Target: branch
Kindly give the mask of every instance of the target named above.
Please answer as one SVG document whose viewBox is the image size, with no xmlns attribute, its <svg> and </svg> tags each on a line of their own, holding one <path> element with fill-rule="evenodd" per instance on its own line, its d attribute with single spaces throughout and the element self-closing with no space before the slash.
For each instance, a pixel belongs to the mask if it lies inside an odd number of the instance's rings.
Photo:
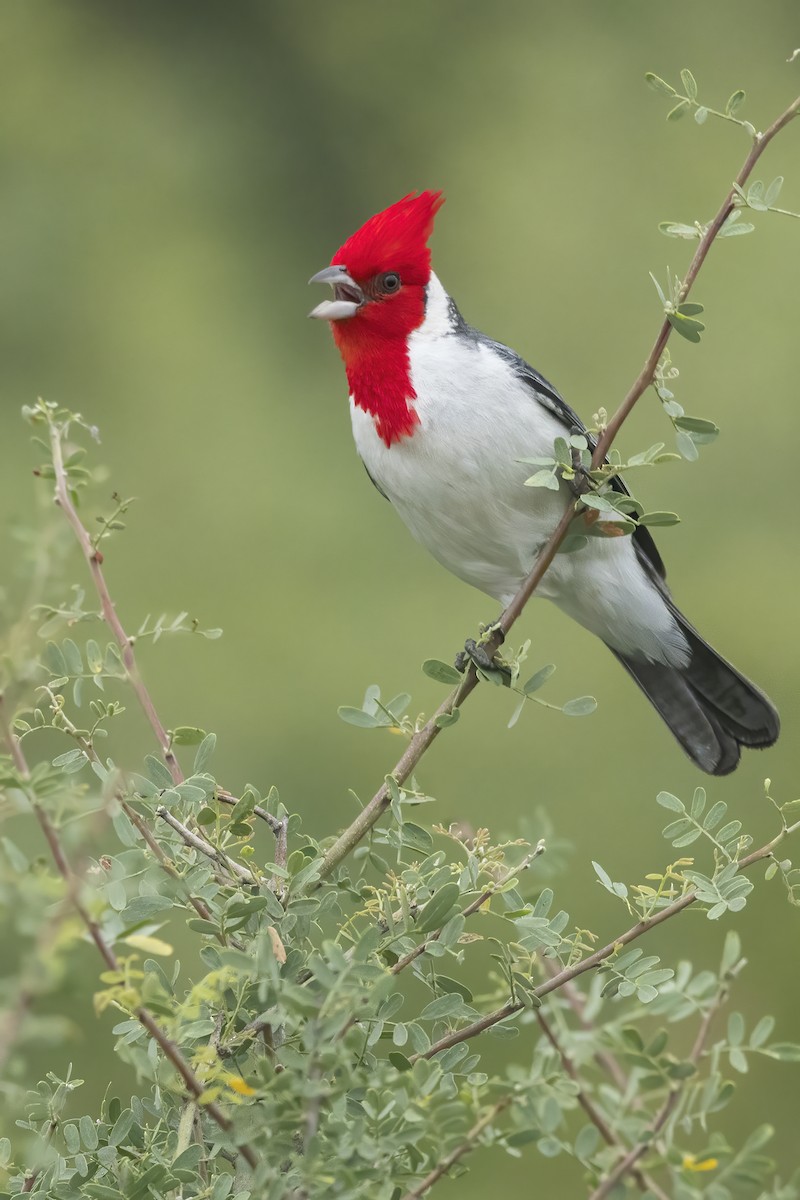
<svg viewBox="0 0 800 1200">
<path fill-rule="evenodd" d="M 261 806 L 256 805 L 253 810 L 254 814 L 262 820 L 266 822 L 270 829 L 278 840 L 286 834 L 285 822 L 275 817 Z M 223 789 L 218 789 L 215 796 L 219 802 L 231 807 L 238 803 L 238 798 L 230 793 Z M 282 862 L 277 864 L 283 866 Z"/>
<path fill-rule="evenodd" d="M 66 884 L 69 897 L 108 969 L 115 972 L 120 972 L 120 964 L 111 946 L 106 940 L 98 924 L 90 914 L 79 895 L 80 881 L 72 872 L 58 834 L 47 813 L 41 806 L 31 788 L 27 785 L 28 798 L 49 848 L 57 869 Z M 151 1013 L 145 1006 L 134 1008 L 134 1014 L 182 1079 L 189 1093 L 198 1101 L 206 1089 L 183 1056 L 179 1048 L 160 1027 Z M 30 774 L 21 746 L 12 731 L 5 731 L 12 757 L 23 784 L 29 784 Z M 228 1133 L 233 1132 L 233 1123 L 214 1101 L 203 1104 L 205 1110 L 221 1129 Z M 251 1168 L 256 1168 L 258 1159 L 247 1145 L 237 1148 Z"/>
<path fill-rule="evenodd" d="M 182 881 L 179 873 L 161 847 L 148 826 L 141 816 L 120 793 L 117 798 L 123 811 L 140 834 L 163 871 L 181 885 Z M 52 712 L 59 714 L 60 727 L 73 738 L 90 760 L 102 765 L 92 741 L 81 733 L 59 705 L 53 691 L 46 685 L 43 689 L 50 698 Z M 203 901 L 184 889 L 184 895 L 200 917 L 206 920 L 212 921 L 212 914 Z M 221 944 L 227 944 L 225 936 L 218 931 L 216 935 Z M 6 729 L 6 740 L 10 741 L 10 730 Z"/>
<path fill-rule="evenodd" d="M 522 871 L 528 868 L 533 860 L 544 853 L 545 847 L 544 842 L 540 841 L 535 850 L 529 854 L 515 867 L 510 869 L 501 879 L 485 890 L 462 910 L 460 915 L 466 918 L 477 911 L 496 894 L 497 890 Z M 412 950 L 394 963 L 390 970 L 391 974 L 396 975 L 423 953 L 427 948 L 429 944 L 438 940 L 442 931 L 442 927 L 429 935 Z"/>
<path fill-rule="evenodd" d="M 578 1088 L 576 1098 L 591 1122 L 595 1125 L 607 1145 L 624 1149 L 624 1144 L 599 1111 L 585 1090 L 576 1066 L 558 1040 L 553 1029 L 540 1010 L 536 1010 L 536 1017 L 543 1034 L 558 1056 L 565 1072 Z M 650 1177 L 631 1164 L 630 1172 L 641 1192 L 649 1192 L 659 1200 L 670 1200 Z"/>
<path fill-rule="evenodd" d="M 101 565 L 104 556 L 94 545 L 78 514 L 72 499 L 62 453 L 62 429 L 48 413 L 52 460 L 56 478 L 55 501 L 64 513 L 80 546 L 100 601 L 103 618 L 117 642 L 130 683 L 155 735 L 167 766 L 175 784 L 183 783 L 184 776 L 148 690 L 141 677 L 133 650 L 132 641 L 126 633 L 115 610 Z"/>
<path fill-rule="evenodd" d="M 627 1173 L 634 1171 L 637 1163 L 649 1148 L 653 1140 L 664 1127 L 675 1109 L 682 1091 L 686 1084 L 685 1080 L 673 1084 L 661 1108 L 642 1139 L 617 1165 L 600 1185 L 592 1193 L 588 1200 L 605 1200 Z M 727 997 L 728 987 L 724 982 L 702 1020 L 688 1060 L 696 1066 L 701 1056 L 714 1018 Z"/>
<path fill-rule="evenodd" d="M 640 921 L 609 943 L 586 958 L 558 972 L 535 989 L 535 995 L 540 998 L 563 987 L 580 975 L 599 966 L 617 952 L 619 948 L 632 942 L 658 925 L 682 912 L 697 899 L 695 887 L 691 886 L 684 894 L 656 914 Z M 469 1025 L 448 1034 L 435 1043 L 425 1052 L 412 1055 L 409 1060 L 412 1064 L 421 1058 L 429 1059 L 451 1046 L 470 1039 L 524 1009 L 523 1003 L 509 1001 L 504 1006 L 486 1015 Z M 744 857 L 739 864 L 739 869 L 743 870 L 766 858 L 771 857 L 775 848 L 786 837 L 800 830 L 800 820 L 790 826 L 784 825 L 780 832 L 768 843 Z"/>
<path fill-rule="evenodd" d="M 446 1156 L 418 1185 L 404 1195 L 401 1200 L 418 1200 L 456 1164 L 462 1158 L 476 1147 L 477 1141 L 481 1134 L 511 1103 L 511 1096 L 506 1096 L 473 1125 L 463 1142 Z"/>
<path fill-rule="evenodd" d="M 529 574 L 501 616 L 494 631 L 483 647 L 490 656 L 496 652 L 554 560 L 576 514 L 576 506 L 570 503 L 550 538 L 538 556 Z M 641 371 L 598 441 L 592 459 L 592 468 L 601 466 L 620 429 L 637 402 L 653 381 L 655 371 L 672 332 L 672 327 L 665 317 Z M 462 681 L 442 703 L 424 727 L 415 734 L 390 775 L 401 785 L 411 774 L 440 731 L 437 718 L 461 706 L 477 685 L 478 677 L 473 663 Z M 320 878 L 326 878 L 354 848 L 389 806 L 392 797 L 385 783 L 357 817 L 326 852 L 320 870 Z M 689 293 L 714 241 L 732 210 L 735 193 L 732 187 L 698 245 L 682 283 L 681 294 L 684 299 Z M 771 141 L 800 111 L 800 96 L 764 133 L 757 136 L 736 178 L 736 184 L 741 186 L 746 182 L 762 154 Z"/>
<path fill-rule="evenodd" d="M 187 846 L 197 850 L 219 864 L 239 881 L 248 885 L 256 885 L 258 881 L 251 872 L 226 856 L 223 851 L 190 830 L 169 812 L 165 806 L 161 805 L 155 809 L 155 814 L 173 828 L 178 834 Z"/>
</svg>

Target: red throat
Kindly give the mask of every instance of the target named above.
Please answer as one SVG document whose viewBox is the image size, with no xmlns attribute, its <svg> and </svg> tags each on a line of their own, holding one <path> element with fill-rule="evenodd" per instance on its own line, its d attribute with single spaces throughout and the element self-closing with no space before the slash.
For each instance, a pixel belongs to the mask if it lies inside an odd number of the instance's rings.
<svg viewBox="0 0 800 1200">
<path fill-rule="evenodd" d="M 440 192 L 427 192 L 408 196 L 368 220 L 333 256 L 332 265 L 341 265 L 368 293 L 372 282 L 386 272 L 397 272 L 402 282 L 400 290 L 393 295 L 371 299 L 351 318 L 331 322 L 334 338 L 344 361 L 349 387 L 355 404 L 373 417 L 377 433 L 387 447 L 412 434 L 419 420 L 414 404 L 416 394 L 411 380 L 408 341 L 410 334 L 424 322 L 425 294 L 430 275 L 430 252 L 427 243 L 433 228 L 434 216 L 444 201 Z"/>
</svg>

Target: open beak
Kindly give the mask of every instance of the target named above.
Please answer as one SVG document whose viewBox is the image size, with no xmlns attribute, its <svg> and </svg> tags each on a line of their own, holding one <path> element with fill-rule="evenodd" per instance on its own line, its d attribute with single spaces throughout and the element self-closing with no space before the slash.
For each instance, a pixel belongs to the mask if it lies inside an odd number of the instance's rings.
<svg viewBox="0 0 800 1200">
<path fill-rule="evenodd" d="M 323 301 L 309 313 L 309 317 L 334 321 L 353 317 L 366 301 L 363 291 L 342 266 L 334 265 L 321 270 L 310 279 L 309 283 L 326 283 L 332 286 L 335 299 Z"/>
</svg>

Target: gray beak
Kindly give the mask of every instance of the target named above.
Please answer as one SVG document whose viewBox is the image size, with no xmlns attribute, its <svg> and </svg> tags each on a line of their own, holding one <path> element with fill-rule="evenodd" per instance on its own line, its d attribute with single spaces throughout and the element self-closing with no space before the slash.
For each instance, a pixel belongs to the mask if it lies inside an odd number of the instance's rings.
<svg viewBox="0 0 800 1200">
<path fill-rule="evenodd" d="M 337 265 L 325 268 L 316 274 L 309 280 L 310 284 L 319 283 L 330 284 L 334 291 L 334 300 L 325 300 L 309 313 L 309 317 L 333 321 L 351 318 L 366 301 L 363 291 L 342 266 Z"/>
</svg>

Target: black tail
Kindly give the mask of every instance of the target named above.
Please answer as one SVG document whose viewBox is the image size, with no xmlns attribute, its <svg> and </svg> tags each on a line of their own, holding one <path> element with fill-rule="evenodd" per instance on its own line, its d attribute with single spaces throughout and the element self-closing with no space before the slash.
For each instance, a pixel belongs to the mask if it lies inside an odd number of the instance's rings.
<svg viewBox="0 0 800 1200">
<path fill-rule="evenodd" d="M 611 649 L 651 702 L 687 754 L 700 769 L 710 774 L 725 775 L 734 770 L 740 760 L 741 746 L 762 748 L 772 745 L 778 737 L 780 725 L 778 713 L 768 698 L 708 645 L 669 600 L 673 615 L 690 645 L 691 658 L 687 667 L 679 668 L 628 657 Z"/>
</svg>

